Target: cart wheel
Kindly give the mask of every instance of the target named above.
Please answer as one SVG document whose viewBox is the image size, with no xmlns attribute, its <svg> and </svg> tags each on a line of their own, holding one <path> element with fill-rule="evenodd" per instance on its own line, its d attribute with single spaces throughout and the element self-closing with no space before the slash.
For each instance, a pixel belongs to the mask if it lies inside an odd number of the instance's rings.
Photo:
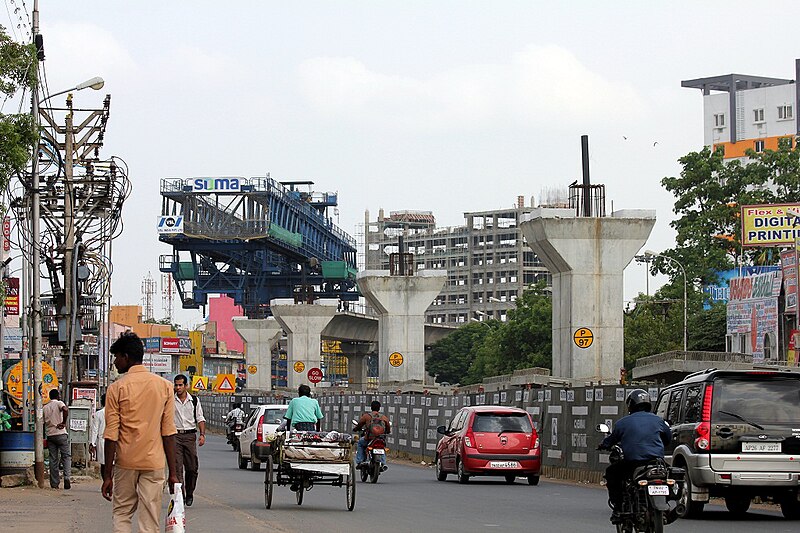
<svg viewBox="0 0 800 533">
<path fill-rule="evenodd" d="M 300 480 L 300 485 L 297 491 L 296 492 L 296 497 L 297 505 L 302 505 L 305 489 L 303 486 L 302 480 Z"/>
<path fill-rule="evenodd" d="M 265 478 L 265 508 L 270 510 L 271 506 L 273 493 L 274 484 L 273 477 L 273 461 L 271 455 L 267 460 L 267 464 Z"/>
<path fill-rule="evenodd" d="M 349 473 L 346 485 L 346 490 L 347 510 L 352 511 L 355 505 L 356 491 L 356 487 L 355 468 L 353 462 L 350 465 L 350 473 Z"/>
</svg>

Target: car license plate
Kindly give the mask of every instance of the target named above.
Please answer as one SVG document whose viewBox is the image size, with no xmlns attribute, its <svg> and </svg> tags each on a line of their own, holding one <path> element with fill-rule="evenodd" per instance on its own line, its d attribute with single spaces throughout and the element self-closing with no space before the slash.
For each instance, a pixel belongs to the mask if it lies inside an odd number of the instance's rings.
<svg viewBox="0 0 800 533">
<path fill-rule="evenodd" d="M 519 463 L 516 461 L 490 461 L 490 467 L 493 468 L 502 469 L 506 469 L 519 468 Z"/>
<path fill-rule="evenodd" d="M 742 452 L 771 453 L 780 453 L 782 449 L 780 442 L 742 442 Z"/>
<path fill-rule="evenodd" d="M 648 494 L 656 496 L 656 495 L 661 496 L 669 496 L 669 486 L 665 485 L 648 485 Z"/>
<path fill-rule="evenodd" d="M 382 449 L 373 449 L 372 452 L 373 454 L 380 455 L 384 455 L 385 453 L 386 452 Z"/>
</svg>

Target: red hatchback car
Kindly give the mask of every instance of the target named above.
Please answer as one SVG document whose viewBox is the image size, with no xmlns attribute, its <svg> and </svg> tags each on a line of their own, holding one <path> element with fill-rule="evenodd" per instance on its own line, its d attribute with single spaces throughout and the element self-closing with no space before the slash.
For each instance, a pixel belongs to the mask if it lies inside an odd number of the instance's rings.
<svg viewBox="0 0 800 533">
<path fill-rule="evenodd" d="M 439 425 L 437 432 L 443 435 L 437 446 L 435 461 L 436 478 L 443 482 L 449 473 L 457 474 L 459 483 L 468 483 L 470 476 L 504 476 L 507 483 L 513 483 L 516 477 L 526 477 L 530 485 L 537 485 L 540 479 L 541 459 L 540 442 L 529 413 L 519 408 L 499 406 L 471 406 L 460 409 L 451 421 L 449 427 Z"/>
</svg>

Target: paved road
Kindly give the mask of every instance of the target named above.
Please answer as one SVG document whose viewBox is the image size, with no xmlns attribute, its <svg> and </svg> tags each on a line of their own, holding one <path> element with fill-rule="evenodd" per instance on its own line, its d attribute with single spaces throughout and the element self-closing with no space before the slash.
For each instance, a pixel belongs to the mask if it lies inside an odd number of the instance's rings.
<svg viewBox="0 0 800 533">
<path fill-rule="evenodd" d="M 259 524 L 266 524 L 278 530 L 311 532 L 360 531 L 451 531 L 468 532 L 500 529 L 506 531 L 614 531 L 608 520 L 605 489 L 543 480 L 536 488 L 521 480 L 507 486 L 502 479 L 474 479 L 467 485 L 459 485 L 451 475 L 446 482 L 437 482 L 430 468 L 393 464 L 376 485 L 358 482 L 355 511 L 347 512 L 344 488 L 317 487 L 306 493 L 303 506 L 297 507 L 293 493 L 286 487 L 276 487 L 271 510 L 265 510 L 263 492 L 264 472 L 237 470 L 236 455 L 221 437 L 212 436 L 201 451 L 201 476 L 194 506 L 189 510 L 187 532 L 216 532 L 225 524 L 204 508 L 225 509 L 228 522 L 233 520 L 240 531 L 248 531 Z M 756 528 L 775 532 L 797 532 L 798 522 L 785 521 L 778 511 L 756 510 L 744 520 L 733 520 L 723 507 L 711 505 L 702 520 L 678 521 L 666 529 L 671 532 L 751 532 Z"/>
</svg>

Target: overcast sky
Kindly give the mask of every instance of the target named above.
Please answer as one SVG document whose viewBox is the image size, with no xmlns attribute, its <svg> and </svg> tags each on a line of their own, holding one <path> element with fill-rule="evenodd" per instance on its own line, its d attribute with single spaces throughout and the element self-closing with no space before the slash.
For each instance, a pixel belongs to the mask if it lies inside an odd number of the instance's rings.
<svg viewBox="0 0 800 533">
<path fill-rule="evenodd" d="M 232 2 L 140 0 L 131 2 L 40 0 L 49 87 L 54 93 L 98 74 L 107 81 L 101 95 L 87 90 L 75 95 L 76 106 L 100 105 L 105 92 L 113 98 L 103 157 L 118 156 L 128 162 L 134 192 L 124 208 L 125 230 L 114 246 L 113 304 L 141 304 L 141 280 L 149 273 L 158 278 L 158 256 L 172 251 L 157 240 L 156 223 L 160 208 L 160 178 L 220 175 L 270 175 L 279 180 L 313 180 L 317 191 L 339 191 L 339 225 L 353 236 L 367 209 L 374 220 L 379 210 L 433 210 L 439 225 L 462 225 L 464 212 L 512 206 L 519 194 L 538 202 L 543 189 L 565 186 L 581 176 L 580 135 L 589 134 L 592 182 L 605 184 L 609 207 L 656 209 L 658 222 L 645 248 L 658 251 L 674 246 L 672 198 L 660 185 L 661 178 L 679 173 L 677 158 L 703 145 L 701 92 L 680 87 L 681 80 L 732 73 L 794 78 L 797 2 L 768 2 L 769 9 L 756 9 L 752 1 L 593 2 L 483 1 L 249 1 Z M 645 267 L 634 263 L 626 269 L 625 301 L 645 290 Z M 23 0 L 6 0 L 0 19 L 12 35 L 18 31 L 14 10 Z M 200 313 L 177 310 L 176 318 L 186 326 L 201 321 Z M 164 316 L 157 297 L 156 317 Z"/>
</svg>

